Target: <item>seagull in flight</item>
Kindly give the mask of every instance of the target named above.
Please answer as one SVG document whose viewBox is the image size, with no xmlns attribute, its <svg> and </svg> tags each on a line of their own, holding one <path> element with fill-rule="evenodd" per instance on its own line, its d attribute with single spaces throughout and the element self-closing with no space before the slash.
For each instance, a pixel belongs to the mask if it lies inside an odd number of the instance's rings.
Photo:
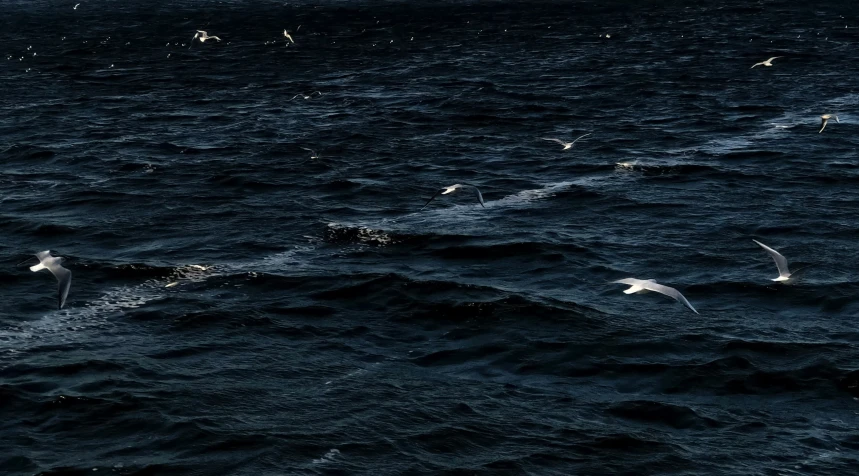
<svg viewBox="0 0 859 476">
<path fill-rule="evenodd" d="M 293 44 L 295 44 L 295 43 L 293 39 L 289 33 L 288 30 L 284 29 L 284 34 L 285 38 Z M 300 26 L 299 27 L 300 29 Z"/>
<path fill-rule="evenodd" d="M 790 272 L 786 258 L 775 250 L 756 240 L 752 240 L 764 249 L 775 261 L 779 274 L 777 278 L 772 279 L 772 281 L 779 282 L 787 281 L 791 277 L 792 273 Z"/>
<path fill-rule="evenodd" d="M 567 150 L 571 148 L 577 141 L 587 136 L 591 135 L 591 133 L 587 133 L 579 137 L 571 142 L 563 142 L 562 140 L 555 138 L 540 138 L 543 140 L 555 142 L 563 146 L 563 150 Z"/>
<path fill-rule="evenodd" d="M 776 57 L 772 57 L 762 62 L 757 63 L 753 65 L 750 69 L 754 68 L 754 67 L 762 65 L 768 67 L 769 67 L 773 66 L 771 62 L 775 59 L 780 58 L 782 58 L 782 56 L 778 56 Z"/>
<path fill-rule="evenodd" d="M 311 153 L 311 155 L 310 159 L 321 159 L 321 155 L 320 155 L 314 150 L 309 148 L 301 147 L 300 146 L 301 149 L 312 152 Z"/>
<path fill-rule="evenodd" d="M 837 123 L 841 123 L 838 119 L 837 115 L 827 114 L 825 114 L 821 116 L 822 125 L 819 131 L 820 134 L 823 130 L 824 130 L 829 120 L 829 119 L 834 117 Z"/>
<path fill-rule="evenodd" d="M 654 279 L 643 280 L 632 278 L 617 280 L 612 283 L 617 283 L 630 285 L 630 288 L 623 290 L 624 294 L 641 293 L 649 291 L 654 291 L 673 298 L 682 303 L 697 314 L 699 314 L 684 296 L 680 292 L 673 288 L 656 283 Z"/>
<path fill-rule="evenodd" d="M 36 272 L 47 268 L 57 279 L 59 284 L 58 289 L 58 310 L 64 306 L 70 288 L 71 280 L 71 272 L 59 264 L 65 259 L 61 257 L 52 257 L 49 250 L 41 252 L 35 254 L 41 263 L 30 267 L 31 271 Z"/>
<path fill-rule="evenodd" d="M 193 45 L 193 41 L 198 38 L 200 38 L 199 39 L 201 43 L 205 43 L 206 40 L 210 39 L 214 39 L 220 42 L 221 40 L 219 37 L 215 36 L 209 36 L 206 31 L 198 30 L 197 31 L 197 32 L 192 39 L 191 44 L 192 45 Z M 189 49 L 191 48 L 189 45 Z"/>
<path fill-rule="evenodd" d="M 316 92 L 313 92 L 309 95 L 305 95 L 301 93 L 297 94 L 289 100 L 293 100 L 298 97 L 302 97 L 303 99 L 307 100 L 313 97 L 314 93 L 320 96 L 323 94 L 319 91 L 314 91 Z"/>
<path fill-rule="evenodd" d="M 455 184 L 450 186 L 444 187 L 436 192 L 421 209 L 421 211 L 427 207 L 438 195 L 444 195 L 452 193 L 459 189 L 466 187 L 470 187 L 474 189 L 480 204 L 485 208 L 485 203 L 483 197 L 481 193 L 477 187 L 470 184 L 465 183 L 461 184 Z"/>
<path fill-rule="evenodd" d="M 76 10 L 80 4 L 81 3 L 77 3 L 73 8 L 73 10 Z"/>
</svg>

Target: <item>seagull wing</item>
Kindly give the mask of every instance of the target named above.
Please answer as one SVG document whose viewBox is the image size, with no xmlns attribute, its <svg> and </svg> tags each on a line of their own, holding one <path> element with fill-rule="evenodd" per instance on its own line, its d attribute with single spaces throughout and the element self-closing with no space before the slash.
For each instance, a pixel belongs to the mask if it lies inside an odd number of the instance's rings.
<svg viewBox="0 0 859 476">
<path fill-rule="evenodd" d="M 540 138 L 543 140 L 555 142 L 561 145 L 566 146 L 566 143 L 559 139 L 555 138 Z"/>
<path fill-rule="evenodd" d="M 474 185 L 465 183 L 463 184 L 472 187 L 475 191 L 478 199 L 481 205 L 485 208 L 485 203 L 482 194 L 479 189 Z"/>
<path fill-rule="evenodd" d="M 774 260 L 779 271 L 779 275 L 783 277 L 787 277 L 791 275 L 789 270 L 787 261 L 785 257 L 775 250 L 771 248 L 756 240 L 752 240 L 764 249 Z"/>
<path fill-rule="evenodd" d="M 764 64 L 762 61 L 761 63 L 757 63 L 753 65 L 750 69 L 752 69 L 757 66 Z"/>
<path fill-rule="evenodd" d="M 818 133 L 820 133 L 824 130 L 828 122 L 828 118 L 822 118 L 822 126 Z"/>
<path fill-rule="evenodd" d="M 427 207 L 433 200 L 435 198 L 445 190 L 446 189 L 439 189 L 426 203 L 421 209 L 421 211 Z"/>
<path fill-rule="evenodd" d="M 579 140 L 587 136 L 591 135 L 591 133 L 587 133 L 575 139 L 572 143 L 574 144 Z"/>
<path fill-rule="evenodd" d="M 663 294 L 664 295 L 671 297 L 682 303 L 698 315 L 699 313 L 680 292 L 673 288 L 658 284 L 652 281 L 642 281 L 636 284 L 645 289 Z"/>
<path fill-rule="evenodd" d="M 71 279 L 71 272 L 57 263 L 55 263 L 46 267 L 50 270 L 49 271 L 58 279 L 58 309 L 61 309 L 65 303 L 70 289 Z"/>
<path fill-rule="evenodd" d="M 780 56 L 776 56 L 778 57 L 772 57 L 765 61 L 768 63 L 774 60 L 774 59 L 783 58 Z"/>
<path fill-rule="evenodd" d="M 46 250 L 48 251 L 44 251 L 36 253 L 35 255 L 40 261 L 40 262 L 45 260 L 43 259 L 50 257 L 50 250 Z"/>
</svg>

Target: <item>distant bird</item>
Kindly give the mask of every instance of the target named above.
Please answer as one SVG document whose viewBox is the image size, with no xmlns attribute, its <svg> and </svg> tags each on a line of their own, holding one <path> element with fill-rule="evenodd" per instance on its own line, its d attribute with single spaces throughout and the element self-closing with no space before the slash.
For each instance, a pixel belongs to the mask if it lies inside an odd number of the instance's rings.
<svg viewBox="0 0 859 476">
<path fill-rule="evenodd" d="M 837 115 L 827 114 L 821 116 L 822 126 L 818 133 L 820 133 L 824 130 L 829 120 L 829 119 L 834 117 L 837 123 L 841 123 L 838 119 Z"/>
<path fill-rule="evenodd" d="M 295 43 L 293 39 L 290 35 L 288 31 L 285 28 L 284 31 L 284 35 L 292 44 L 296 44 Z"/>
<path fill-rule="evenodd" d="M 630 288 L 623 290 L 624 294 L 640 293 L 650 291 L 654 291 L 673 298 L 682 303 L 697 314 L 699 314 L 684 296 L 680 292 L 673 288 L 656 283 L 654 279 L 643 280 L 632 278 L 617 280 L 612 283 L 617 283 L 630 285 Z"/>
<path fill-rule="evenodd" d="M 76 10 L 80 4 L 81 3 L 77 3 L 73 8 L 73 10 Z"/>
<path fill-rule="evenodd" d="M 198 38 L 200 38 L 199 39 L 201 43 L 205 43 L 206 40 L 210 39 L 214 39 L 220 42 L 221 40 L 219 37 L 215 36 L 209 36 L 206 31 L 197 30 L 197 32 L 192 39 L 191 44 L 192 45 L 193 45 L 193 41 Z M 191 46 L 189 46 L 190 50 Z"/>
<path fill-rule="evenodd" d="M 772 57 L 762 62 L 757 63 L 753 65 L 750 69 L 754 68 L 754 67 L 762 65 L 768 67 L 769 67 L 773 66 L 771 62 L 775 59 L 779 58 L 783 58 L 780 56 L 776 56 L 778 57 Z"/>
<path fill-rule="evenodd" d="M 787 281 L 792 274 L 789 269 L 787 261 L 785 257 L 775 250 L 756 240 L 752 240 L 764 249 L 775 261 L 779 274 L 777 278 L 772 279 L 772 281 L 779 282 Z"/>
<path fill-rule="evenodd" d="M 482 195 L 479 189 L 475 186 L 467 183 L 461 184 L 455 184 L 450 186 L 444 187 L 436 192 L 428 201 L 421 210 L 425 209 L 438 195 L 445 195 L 454 192 L 459 189 L 466 187 L 470 187 L 474 189 L 480 204 L 485 208 L 485 203 Z"/>
<path fill-rule="evenodd" d="M 71 272 L 59 264 L 65 259 L 61 257 L 52 257 L 49 250 L 40 252 L 35 255 L 41 262 L 38 264 L 30 267 L 31 271 L 36 272 L 47 268 L 57 279 L 59 284 L 58 289 L 58 310 L 64 306 L 70 288 L 71 278 Z"/>
<path fill-rule="evenodd" d="M 300 146 L 301 149 L 312 152 L 311 153 L 311 155 L 310 159 L 319 159 L 322 157 L 314 150 L 309 148 L 301 147 Z"/>
<path fill-rule="evenodd" d="M 587 136 L 591 135 L 591 133 L 587 133 L 579 137 L 571 142 L 563 142 L 562 140 L 555 138 L 541 138 L 542 140 L 555 142 L 563 146 L 563 150 L 567 150 L 571 148 L 577 141 Z"/>
<path fill-rule="evenodd" d="M 293 100 L 298 97 L 302 97 L 303 99 L 307 100 L 313 97 L 314 93 L 320 96 L 322 95 L 322 93 L 318 91 L 314 91 L 316 92 L 312 92 L 310 95 L 306 95 L 299 93 L 294 96 L 289 100 Z"/>
</svg>

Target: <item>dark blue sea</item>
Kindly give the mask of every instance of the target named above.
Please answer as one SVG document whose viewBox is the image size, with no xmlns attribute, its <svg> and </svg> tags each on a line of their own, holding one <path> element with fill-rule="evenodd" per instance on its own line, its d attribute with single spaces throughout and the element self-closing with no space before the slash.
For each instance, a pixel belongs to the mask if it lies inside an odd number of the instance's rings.
<svg viewBox="0 0 859 476">
<path fill-rule="evenodd" d="M 859 9 L 854 2 L 725 1 L 177 1 L 5 0 L 0 11 L 0 475 L 859 475 L 859 114 Z M 57 309 L 57 281 L 48 271 L 30 272 L 34 253 L 50 249 L 74 275 L 67 303 Z M 613 281 L 629 277 L 652 279 L 681 291 L 700 314 L 659 293 L 627 294 Z M 793 269 L 810 266 L 786 283 L 778 283 L 775 262 L 753 239 L 784 253 Z M 469 189 L 428 199 L 445 185 L 476 184 L 486 205 Z M 590 133 L 568 150 L 541 138 L 572 139 Z M 197 29 L 221 39 L 191 43 Z M 821 114 L 839 115 L 821 131 Z M 772 67 L 751 65 L 778 55 Z"/>
</svg>

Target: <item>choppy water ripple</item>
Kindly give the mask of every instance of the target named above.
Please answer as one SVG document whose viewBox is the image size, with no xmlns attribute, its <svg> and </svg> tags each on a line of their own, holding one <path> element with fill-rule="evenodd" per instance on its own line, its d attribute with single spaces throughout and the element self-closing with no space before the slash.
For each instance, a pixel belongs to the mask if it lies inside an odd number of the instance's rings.
<svg viewBox="0 0 859 476">
<path fill-rule="evenodd" d="M 525 3 L 233 2 L 154 6 L 93 0 L 80 3 L 8 1 L 1 18 L 0 187 L 0 433 L 2 474 L 808 474 L 851 474 L 856 466 L 859 385 L 857 253 L 856 73 L 859 24 L 849 3 L 798 6 L 784 1 L 633 5 L 626 2 Z M 54 310 L 54 278 L 15 265 L 44 248 L 65 257 L 74 277 L 66 309 Z M 657 295 L 625 295 L 611 281 L 632 275 L 680 288 L 702 315 Z M 811 265 L 796 285 L 774 285 L 775 267 L 752 237 L 782 251 L 794 266 Z M 485 209 L 467 191 L 445 196 L 418 211 L 439 186 L 462 182 L 480 185 Z M 568 152 L 540 137 L 572 138 L 592 132 Z M 196 28 L 224 40 L 188 46 Z M 818 135 L 820 114 L 837 113 L 841 121 Z M 771 56 L 784 56 L 771 68 L 748 68 Z M 296 45 L 285 45 L 282 29 L 290 29 Z"/>
</svg>

